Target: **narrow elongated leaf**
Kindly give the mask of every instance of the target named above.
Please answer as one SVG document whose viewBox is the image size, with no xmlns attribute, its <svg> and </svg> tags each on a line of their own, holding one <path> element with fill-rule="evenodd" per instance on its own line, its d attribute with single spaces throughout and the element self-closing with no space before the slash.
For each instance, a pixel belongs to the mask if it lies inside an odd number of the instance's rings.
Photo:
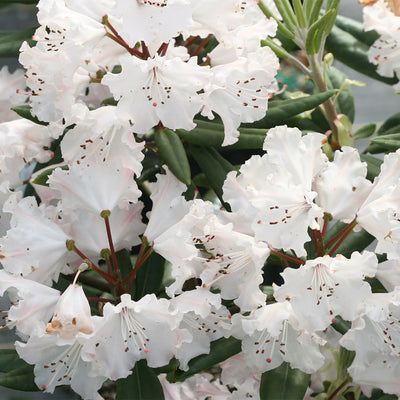
<svg viewBox="0 0 400 400">
<path fill-rule="evenodd" d="M 320 49 L 323 40 L 330 32 L 334 23 L 337 11 L 334 8 L 325 14 L 318 20 L 311 25 L 308 31 L 306 41 L 306 49 L 307 54 L 316 54 Z"/>
<path fill-rule="evenodd" d="M 32 391 L 39 391 L 39 389 L 34 382 L 33 366 L 26 364 L 25 366 L 15 369 L 4 374 L 0 375 L 0 386 L 3 386 L 12 389 L 31 392 Z"/>
<path fill-rule="evenodd" d="M 366 154 L 361 154 L 360 158 L 361 160 L 362 161 L 367 163 L 367 178 L 371 181 L 373 181 L 375 177 L 379 175 L 380 171 L 381 163 L 382 165 L 383 161 L 373 156 Z"/>
<path fill-rule="evenodd" d="M 297 21 L 296 22 L 296 17 L 294 13 L 290 3 L 289 0 L 281 0 L 276 2 L 275 3 L 275 4 L 283 20 L 287 27 L 293 31 L 296 29 Z"/>
<path fill-rule="evenodd" d="M 338 90 L 330 90 L 326 92 L 300 98 L 280 101 L 275 102 L 271 104 L 264 118 L 252 124 L 253 127 L 267 129 L 279 125 L 285 124 L 293 117 L 303 112 L 313 109 L 324 102 L 335 94 Z M 248 126 L 246 123 L 242 126 Z"/>
<path fill-rule="evenodd" d="M 400 131 L 400 112 L 393 115 L 384 122 L 380 127 L 377 132 L 377 136 L 384 135 L 385 135 L 389 133 L 395 133 L 391 131 L 394 129 L 398 129 L 399 133 Z"/>
<path fill-rule="evenodd" d="M 9 372 L 16 369 L 27 366 L 28 364 L 19 357 L 15 349 L 0 349 L 0 372 Z"/>
<path fill-rule="evenodd" d="M 358 129 L 353 135 L 353 138 L 356 139 L 360 139 L 369 137 L 373 135 L 376 129 L 376 124 L 367 124 Z"/>
<path fill-rule="evenodd" d="M 303 7 L 300 0 L 294 0 L 293 3 L 294 8 L 298 23 L 299 27 L 301 28 L 305 28 L 307 25 L 307 23 L 305 15 L 303 9 Z"/>
<path fill-rule="evenodd" d="M 221 146 L 224 139 L 224 132 L 222 124 L 211 122 L 195 120 L 197 127 L 191 131 L 177 130 L 179 134 L 186 142 L 202 146 Z M 239 149 L 253 149 L 262 148 L 266 133 L 266 129 L 239 128 L 240 134 L 238 141 L 234 144 L 226 147 L 226 148 Z"/>
<path fill-rule="evenodd" d="M 155 135 L 155 139 L 160 155 L 173 174 L 180 180 L 187 185 L 190 185 L 191 181 L 191 172 L 185 149 L 178 135 L 170 130 L 166 129 L 157 131 Z"/>
<path fill-rule="evenodd" d="M 32 40 L 32 36 L 37 28 L 35 27 L 22 31 L 18 31 L 3 35 L 0 36 L 0 57 L 9 57 L 11 58 L 18 57 L 20 48 L 23 42 L 26 41 L 32 46 L 35 42 Z"/>
<path fill-rule="evenodd" d="M 229 339 L 223 338 L 219 339 L 211 343 L 210 348 L 210 353 L 205 355 L 201 355 L 192 359 L 189 363 L 189 368 L 187 371 L 183 371 L 177 370 L 174 376 L 174 381 L 182 381 L 198 373 L 206 370 L 217 364 L 238 353 L 241 351 L 241 342 L 233 337 L 227 338 Z"/>
<path fill-rule="evenodd" d="M 332 53 L 336 59 L 342 62 L 355 70 L 373 78 L 391 85 L 395 84 L 398 80 L 395 78 L 389 78 L 379 75 L 376 71 L 377 67 L 373 64 L 369 62 L 368 55 L 369 46 L 360 41 L 349 33 L 335 26 L 334 26 L 330 34 L 327 38 L 325 47 L 327 51 Z"/>
<path fill-rule="evenodd" d="M 309 26 L 310 26 L 316 21 L 319 16 L 321 9 L 324 0 L 306 0 L 304 5 L 304 9 L 307 17 Z"/>
<path fill-rule="evenodd" d="M 47 122 L 41 121 L 36 117 L 32 115 L 31 108 L 29 105 L 21 105 L 11 108 L 11 109 L 23 118 L 31 121 L 37 124 L 45 126 L 47 126 L 50 124 Z"/>
<path fill-rule="evenodd" d="M 302 400 L 309 384 L 311 376 L 297 369 L 292 369 L 288 363 L 282 363 L 281 365 L 273 370 L 262 373 L 260 392 L 260 400 Z"/>
<path fill-rule="evenodd" d="M 400 133 L 393 133 L 395 134 L 390 134 L 382 136 L 375 137 L 371 139 L 371 144 L 376 144 L 383 148 L 386 151 L 396 151 L 399 147 L 400 149 Z"/>
<path fill-rule="evenodd" d="M 162 387 L 158 378 L 154 371 L 148 367 L 145 360 L 141 360 L 136 363 L 131 375 L 126 378 L 118 380 L 117 383 L 116 400 L 163 400 L 165 399 Z"/>
<path fill-rule="evenodd" d="M 271 48 L 278 57 L 283 58 L 288 58 L 290 55 L 283 47 L 278 44 L 273 40 L 271 38 L 267 38 L 267 39 L 261 41 L 261 46 L 267 46 Z"/>
<path fill-rule="evenodd" d="M 135 287 L 135 291 L 133 297 L 136 302 L 147 294 L 156 293 L 160 288 L 162 281 L 164 273 L 164 267 L 165 261 L 163 257 L 156 253 L 152 253 L 142 266 L 141 266 L 136 275 L 134 287 Z"/>
<path fill-rule="evenodd" d="M 206 176 L 211 188 L 214 190 L 218 197 L 227 209 L 230 210 L 229 205 L 223 202 L 222 193 L 222 186 L 226 178 L 226 176 L 230 171 L 234 170 L 234 166 L 231 164 L 217 152 L 214 148 L 210 148 L 193 145 L 190 145 L 191 152 L 194 158 Z"/>
</svg>

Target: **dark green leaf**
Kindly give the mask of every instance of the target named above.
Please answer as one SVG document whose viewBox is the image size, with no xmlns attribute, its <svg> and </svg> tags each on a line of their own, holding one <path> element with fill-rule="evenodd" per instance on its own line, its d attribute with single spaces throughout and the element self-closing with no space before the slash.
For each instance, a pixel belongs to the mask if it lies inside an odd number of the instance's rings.
<svg viewBox="0 0 400 400">
<path fill-rule="evenodd" d="M 25 366 L 18 368 L 4 374 L 0 375 L 0 386 L 3 386 L 12 389 L 24 391 L 39 391 L 39 389 L 34 382 L 33 366 L 25 364 Z"/>
<path fill-rule="evenodd" d="M 127 249 L 122 249 L 118 251 L 117 250 L 116 254 L 118 266 L 121 272 L 121 275 L 123 279 L 131 272 L 133 268 L 132 267 L 130 251 Z M 110 214 L 110 219 L 112 219 L 114 215 Z"/>
<path fill-rule="evenodd" d="M 347 85 L 342 91 L 339 96 L 336 102 L 336 106 L 338 114 L 345 114 L 352 122 L 354 121 L 355 113 L 354 97 L 351 85 Z M 347 78 L 348 78 L 346 74 L 334 67 L 327 68 L 327 81 L 329 89 L 340 89 Z"/>
<path fill-rule="evenodd" d="M 338 92 L 335 90 L 330 90 L 326 92 L 299 98 L 287 100 L 272 102 L 271 101 L 270 106 L 264 118 L 250 125 L 256 128 L 262 128 L 266 129 L 287 123 L 289 119 L 303 112 L 314 109 Z M 243 126 L 251 126 L 247 124 L 243 124 Z"/>
<path fill-rule="evenodd" d="M 20 358 L 15 349 L 0 349 L 0 372 L 9 372 L 16 369 L 27 366 L 27 363 L 21 359 Z"/>
<path fill-rule="evenodd" d="M 33 27 L 26 30 L 13 32 L 8 34 L 2 35 L 0 37 L 0 57 L 6 57 L 15 58 L 19 56 L 19 50 L 23 42 L 27 41 L 31 47 L 36 42 L 31 39 L 37 27 Z"/>
<path fill-rule="evenodd" d="M 361 154 L 360 158 L 361 158 L 362 161 L 367 163 L 367 178 L 371 181 L 373 181 L 375 177 L 379 175 L 380 171 L 381 163 L 382 165 L 383 161 L 372 156 L 367 154 Z"/>
<path fill-rule="evenodd" d="M 366 32 L 364 29 L 363 23 L 355 20 L 351 18 L 345 17 L 339 14 L 336 19 L 335 24 L 341 29 L 350 34 L 357 39 L 366 45 L 370 46 L 379 38 L 379 34 L 375 31 L 370 31 Z"/>
<path fill-rule="evenodd" d="M 45 126 L 49 125 L 49 123 L 47 122 L 41 121 L 36 117 L 32 115 L 31 111 L 31 107 L 28 105 L 19 105 L 21 106 L 16 106 L 12 108 L 11 109 L 17 113 L 17 114 L 23 118 L 31 121 L 37 124 Z"/>
<path fill-rule="evenodd" d="M 203 147 L 195 145 L 190 145 L 190 151 L 197 163 L 205 174 L 210 186 L 215 192 L 228 211 L 230 210 L 229 205 L 223 202 L 222 193 L 223 195 L 222 187 L 228 173 L 229 172 L 235 169 L 233 165 L 219 154 L 214 148 Z"/>
<path fill-rule="evenodd" d="M 141 360 L 136 363 L 131 375 L 126 378 L 117 380 L 116 400 L 164 400 L 164 393 L 158 377 L 152 369 L 148 367 L 145 360 Z"/>
<path fill-rule="evenodd" d="M 349 33 L 335 26 L 334 26 L 330 34 L 327 38 L 325 47 L 327 51 L 332 53 L 336 59 L 342 62 L 355 70 L 380 81 L 393 85 L 399 81 L 395 78 L 389 78 L 381 76 L 376 72 L 377 66 L 369 62 L 368 55 L 369 46 L 358 40 Z"/>
<path fill-rule="evenodd" d="M 164 267 L 165 261 L 163 257 L 156 253 L 152 253 L 148 259 L 144 263 L 140 268 L 136 274 L 134 286 L 135 290 L 133 297 L 136 302 L 141 298 L 147 294 L 157 293 L 160 288 L 162 281 L 164 273 Z"/>
<path fill-rule="evenodd" d="M 360 139 L 369 137 L 373 135 L 376 129 L 376 124 L 368 124 L 363 126 L 354 133 L 353 136 L 354 139 Z"/>
<path fill-rule="evenodd" d="M 180 180 L 187 185 L 190 185 L 191 181 L 191 171 L 185 149 L 178 135 L 170 130 L 166 129 L 156 131 L 155 135 L 155 139 L 160 155 L 173 174 Z"/>
<path fill-rule="evenodd" d="M 351 323 L 348 321 L 343 320 L 342 317 L 339 316 L 335 316 L 335 321 L 336 322 L 332 323 L 332 327 L 338 332 L 344 335 L 351 327 Z"/>
<path fill-rule="evenodd" d="M 306 374 L 298 369 L 292 369 L 288 363 L 282 363 L 280 366 L 274 369 L 263 373 L 261 378 L 260 395 L 260 400 L 302 400 L 310 382 L 310 375 Z"/>
<path fill-rule="evenodd" d="M 377 136 L 385 135 L 389 133 L 394 133 L 392 129 L 398 129 L 399 132 L 400 130 L 400 112 L 395 114 L 386 120 L 379 128 L 377 132 Z"/>
<path fill-rule="evenodd" d="M 218 123 L 205 121 L 195 120 L 197 127 L 191 131 L 178 130 L 179 135 L 188 143 L 204 146 L 221 146 L 224 139 L 224 129 L 222 125 Z M 266 129 L 260 129 L 243 128 L 239 129 L 240 133 L 238 141 L 234 144 L 226 147 L 226 148 L 239 149 L 255 149 L 262 148 L 266 133 Z"/>
<path fill-rule="evenodd" d="M 394 395 L 383 394 L 385 393 L 382 390 L 378 389 L 373 389 L 371 397 L 366 397 L 366 396 L 362 394 L 359 400 L 398 400 L 398 397 Z"/>
<path fill-rule="evenodd" d="M 229 339 L 223 338 L 219 339 L 211 343 L 210 348 L 210 353 L 205 355 L 201 355 L 192 359 L 189 363 L 189 369 L 186 371 L 177 370 L 174 377 L 174 381 L 182 381 L 198 373 L 206 370 L 217 364 L 238 353 L 241 351 L 241 342 L 233 337 L 227 338 Z"/>
<path fill-rule="evenodd" d="M 386 135 L 382 136 L 379 136 L 375 137 L 370 140 L 372 144 L 376 144 L 378 145 L 386 151 L 396 151 L 399 147 L 400 149 L 400 133 L 395 133 Z"/>
<path fill-rule="evenodd" d="M 56 167 L 47 169 L 40 174 L 34 179 L 32 183 L 48 187 L 49 185 L 47 182 L 49 177 L 56 168 L 60 168 L 64 170 L 68 170 L 69 169 L 67 165 L 60 167 Z"/>
</svg>

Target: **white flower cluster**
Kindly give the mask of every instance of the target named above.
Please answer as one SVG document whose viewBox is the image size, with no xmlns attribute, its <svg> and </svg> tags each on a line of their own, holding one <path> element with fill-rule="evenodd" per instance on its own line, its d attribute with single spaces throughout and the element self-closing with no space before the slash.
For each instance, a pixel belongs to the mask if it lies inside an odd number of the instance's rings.
<svg viewBox="0 0 400 400">
<path fill-rule="evenodd" d="M 196 113 L 211 118 L 217 113 L 225 126 L 224 146 L 237 141 L 239 124 L 263 118 L 279 64 L 269 48 L 260 47 L 260 39 L 275 34 L 276 22 L 265 18 L 253 0 L 85 0 L 40 0 L 38 18 L 41 26 L 35 34 L 36 46 L 22 45 L 20 61 L 26 69 L 26 86 L 31 89 L 29 102 L 36 116 L 48 126 L 21 119 L 0 124 L 0 200 L 2 204 L 0 248 L 0 295 L 7 293 L 12 303 L 4 318 L 6 327 L 15 328 L 22 341 L 15 342 L 19 356 L 34 366 L 35 382 L 43 390 L 52 393 L 57 385 L 69 385 L 85 399 L 101 399 L 98 391 L 107 379 L 116 380 L 129 376 L 138 360 L 145 360 L 150 368 L 163 367 L 174 357 L 185 372 L 194 356 L 210 353 L 210 342 L 224 337 L 241 339 L 242 352 L 222 364 L 221 384 L 205 373 L 178 384 L 170 384 L 164 375 L 159 375 L 166 399 L 259 399 L 260 375 L 286 362 L 308 374 L 321 372 L 329 362 L 325 343 L 357 351 L 349 371 L 355 383 L 400 395 L 398 372 L 400 368 L 400 214 L 400 151 L 386 156 L 379 175 L 373 183 L 366 179 L 367 169 L 354 148 L 343 147 L 330 162 L 321 148 L 328 138 L 316 132 L 303 136 L 299 129 L 280 126 L 269 130 L 264 143 L 264 155 L 252 156 L 241 168 L 228 174 L 223 186 L 223 197 L 232 210 L 218 209 L 213 203 L 196 198 L 188 201 L 183 194 L 188 189 L 165 166 L 154 182 L 136 183 L 142 172 L 145 144 L 142 139 L 153 127 L 192 130 Z M 165 293 L 161 299 L 153 293 L 140 296 L 132 289 L 137 271 L 154 252 L 166 259 Z M 24 182 L 18 174 L 30 161 L 46 162 L 54 156 L 48 147 L 58 138 L 63 161 L 49 170 L 35 172 L 31 182 L 38 196 L 23 197 L 15 190 Z M 362 228 L 377 239 L 376 253 L 386 253 L 388 260 L 379 264 L 373 252 L 353 252 L 349 259 L 335 252 L 353 230 Z M 282 285 L 274 285 L 274 303 L 262 289 L 264 266 L 270 256 L 279 257 L 285 267 Z M 141 246 L 132 270 L 124 274 L 119 267 L 116 252 Z M 353 324 L 345 335 L 333 338 L 332 327 L 340 318 Z M 373 294 L 365 278 L 377 277 L 389 293 Z M 335 237 L 327 238 L 328 223 L 333 219 L 345 224 Z M 61 293 L 52 287 L 63 275 L 73 282 Z M 316 255 L 307 261 L 305 244 L 313 238 Z M 152 205 L 148 213 L 141 200 L 142 191 L 149 192 Z M 78 280 L 101 288 L 93 294 L 85 293 Z M 204 60 L 196 57 L 214 39 L 213 48 Z M 102 105 L 109 96 L 120 101 L 115 105 Z M 45 183 L 34 182 L 47 174 Z"/>
<path fill-rule="evenodd" d="M 364 26 L 366 31 L 372 30 L 376 30 L 380 36 L 378 40 L 374 43 L 370 49 L 369 54 L 370 61 L 378 66 L 378 73 L 389 78 L 395 76 L 400 79 L 400 4 L 398 0 L 364 0 L 359 2 L 365 3 L 364 12 Z M 396 85 L 395 88 L 399 89 L 400 85 Z"/>
</svg>

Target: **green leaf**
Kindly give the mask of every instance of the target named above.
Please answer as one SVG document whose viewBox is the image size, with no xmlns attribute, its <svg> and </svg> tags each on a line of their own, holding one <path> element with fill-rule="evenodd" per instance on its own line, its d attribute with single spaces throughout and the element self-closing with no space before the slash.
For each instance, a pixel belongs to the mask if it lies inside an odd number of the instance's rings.
<svg viewBox="0 0 400 400">
<path fill-rule="evenodd" d="M 335 321 L 336 322 L 332 323 L 332 327 L 338 332 L 344 335 L 351 327 L 351 322 L 343 320 L 343 318 L 339 316 L 335 316 Z"/>
<path fill-rule="evenodd" d="M 398 400 L 398 397 L 394 395 L 383 394 L 385 393 L 382 390 L 378 389 L 373 389 L 371 397 L 366 397 L 366 396 L 362 394 L 360 398 L 360 400 Z"/>
<path fill-rule="evenodd" d="M 378 136 L 373 138 L 370 140 L 372 144 L 376 144 L 383 148 L 384 150 L 389 151 L 396 151 L 399 147 L 400 149 L 400 133 L 393 133 L 395 134 L 390 134 L 382 136 Z"/>
<path fill-rule="evenodd" d="M 338 92 L 335 90 L 330 90 L 326 92 L 294 99 L 271 102 L 270 106 L 264 118 L 250 125 L 256 128 L 262 128 L 267 129 L 279 125 L 285 124 L 293 117 L 303 112 L 314 109 Z M 243 124 L 243 128 L 249 126 L 248 124 Z"/>
<path fill-rule="evenodd" d="M 265 40 L 261 40 L 261 46 L 267 46 L 271 48 L 278 57 L 282 58 L 286 58 L 290 57 L 290 55 L 285 49 L 270 38 L 266 38 Z"/>
<path fill-rule="evenodd" d="M 157 293 L 160 288 L 162 281 L 164 273 L 164 269 L 165 261 L 163 257 L 156 253 L 152 253 L 149 257 L 140 268 L 137 273 L 135 278 L 134 285 L 135 290 L 133 298 L 136 301 L 145 296 L 146 294 Z"/>
<path fill-rule="evenodd" d="M 369 137 L 373 135 L 376 129 L 376 124 L 367 124 L 358 129 L 353 135 L 353 138 L 356 139 L 360 139 Z"/>
<path fill-rule="evenodd" d="M 165 399 L 163 390 L 160 382 L 154 371 L 148 367 L 145 360 L 141 360 L 136 363 L 131 375 L 126 378 L 117 380 L 116 400 L 163 400 Z"/>
<path fill-rule="evenodd" d="M 263 373 L 261 378 L 260 395 L 260 400 L 302 400 L 310 382 L 310 375 L 303 372 L 297 369 L 292 369 L 289 364 L 284 362 L 278 367 L 272 370 Z"/>
<path fill-rule="evenodd" d="M 37 27 L 33 27 L 26 30 L 13 32 L 8 34 L 0 35 L 0 57 L 13 58 L 17 58 L 19 55 L 19 50 L 23 42 L 26 41 L 28 42 L 30 46 L 34 45 L 36 42 L 31 39 Z"/>
<path fill-rule="evenodd" d="M 301 28 L 305 28 L 307 25 L 306 17 L 305 16 L 302 5 L 300 0 L 294 0 L 293 3 L 294 8 L 298 23 L 298 26 Z"/>
<path fill-rule="evenodd" d="M 191 172 L 189 163 L 185 149 L 178 135 L 174 131 L 167 129 L 155 131 L 155 139 L 160 155 L 173 174 L 180 180 L 187 185 L 190 185 L 191 181 Z"/>
<path fill-rule="evenodd" d="M 37 124 L 45 126 L 47 126 L 50 124 L 47 122 L 41 121 L 36 117 L 32 115 L 31 108 L 29 105 L 21 105 L 10 108 L 17 113 L 17 114 L 23 118 L 31 121 Z"/>
<path fill-rule="evenodd" d="M 222 195 L 223 195 L 222 187 L 228 173 L 229 172 L 235 169 L 233 165 L 219 154 L 214 148 L 211 148 L 194 145 L 190 145 L 190 151 L 200 168 L 205 174 L 210 186 L 215 192 L 220 200 L 228 211 L 230 211 L 229 205 L 223 201 Z"/>
<path fill-rule="evenodd" d="M 333 54 L 335 58 L 353 69 L 373 78 L 391 85 L 395 84 L 398 80 L 395 78 L 389 78 L 381 76 L 376 72 L 377 66 L 369 62 L 368 55 L 369 46 L 359 40 L 349 33 L 335 26 L 334 26 L 326 41 L 325 49 Z"/>
<path fill-rule="evenodd" d="M 379 175 L 380 171 L 381 163 L 382 165 L 383 161 L 372 156 L 367 154 L 361 154 L 360 158 L 361 160 L 362 161 L 367 163 L 367 178 L 371 181 L 373 181 L 375 177 Z"/>
<path fill-rule="evenodd" d="M 175 382 L 179 381 L 183 381 L 191 376 L 208 369 L 234 355 L 241 351 L 241 342 L 233 337 L 228 338 L 223 338 L 216 340 L 218 341 L 211 342 L 210 349 L 210 353 L 205 355 L 201 355 L 196 357 L 189 362 L 189 369 L 186 371 L 177 370 L 174 376 L 173 381 Z"/>
<path fill-rule="evenodd" d="M 118 101 L 113 97 L 111 97 L 104 99 L 101 103 L 101 105 L 109 105 L 116 106 L 118 105 Z"/>
<path fill-rule="evenodd" d="M 36 184 L 49 187 L 49 185 L 47 182 L 47 181 L 49 177 L 56 168 L 60 168 L 64 170 L 68 170 L 69 169 L 68 165 L 64 165 L 66 166 L 50 168 L 45 170 L 35 178 L 32 182 L 34 184 Z"/>
<path fill-rule="evenodd" d="M 34 375 L 33 370 L 34 366 L 26 364 L 25 366 L 18 368 L 4 374 L 0 375 L 0 386 L 3 386 L 12 389 L 24 391 L 38 391 L 40 390 L 37 386 L 34 381 Z"/>
<path fill-rule="evenodd" d="M 354 97 L 352 89 L 350 84 L 347 84 L 342 90 L 336 101 L 336 106 L 338 114 L 346 114 L 352 123 L 354 121 L 355 113 Z M 341 89 L 345 82 L 348 78 L 346 74 L 334 67 L 327 68 L 327 82 L 329 89 Z"/>
<path fill-rule="evenodd" d="M 224 127 L 219 123 L 197 120 L 195 120 L 197 127 L 190 131 L 178 130 L 177 132 L 186 142 L 202 146 L 221 146 L 224 139 Z M 266 129 L 239 128 L 240 134 L 238 141 L 235 144 L 225 147 L 231 149 L 257 149 L 262 148 L 266 133 Z"/>
<path fill-rule="evenodd" d="M 385 135 L 389 133 L 394 133 L 393 129 L 400 131 L 400 112 L 393 115 L 384 122 L 379 128 L 377 132 L 377 136 Z"/>
<path fill-rule="evenodd" d="M 15 349 L 0 349 L 0 372 L 10 372 L 10 371 L 24 367 L 28 365 L 25 361 L 21 359 Z"/>
<path fill-rule="evenodd" d="M 350 34 L 357 39 L 368 46 L 370 46 L 379 38 L 379 34 L 375 31 L 371 31 L 365 32 L 363 23 L 355 20 L 351 18 L 345 17 L 341 15 L 338 15 L 334 24 L 339 28 Z"/>
<path fill-rule="evenodd" d="M 289 0 L 279 0 L 281 1 L 276 1 L 275 4 L 284 22 L 287 26 L 292 31 L 296 30 L 297 23 L 295 14 L 294 13 L 290 3 Z"/>
<path fill-rule="evenodd" d="M 119 269 L 120 269 L 121 275 L 123 279 L 133 270 L 132 265 L 130 251 L 127 249 L 122 249 L 118 251 L 117 250 L 116 255 L 117 261 Z M 112 213 L 110 217 L 111 219 L 112 217 Z"/>
<path fill-rule="evenodd" d="M 311 25 L 309 29 L 307 34 L 305 50 L 310 55 L 318 53 L 321 47 L 323 41 L 330 32 L 334 23 L 335 18 L 338 10 L 332 9 L 325 14 L 318 20 Z"/>
<path fill-rule="evenodd" d="M 324 0 L 305 0 L 304 2 L 304 6 L 303 6 L 308 22 L 309 26 L 313 24 L 318 19 L 321 9 Z"/>
</svg>

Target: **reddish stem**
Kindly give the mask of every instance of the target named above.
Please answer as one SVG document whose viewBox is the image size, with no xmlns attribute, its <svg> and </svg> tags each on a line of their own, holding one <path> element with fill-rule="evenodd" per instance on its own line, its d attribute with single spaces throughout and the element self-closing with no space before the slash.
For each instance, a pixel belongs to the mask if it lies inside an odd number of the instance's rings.
<svg viewBox="0 0 400 400">
<path fill-rule="evenodd" d="M 347 385 L 349 381 L 347 378 L 342 384 L 337 387 L 335 391 L 331 394 L 327 400 L 333 400 L 335 399 L 337 394 L 339 393 L 341 389 Z"/>
<path fill-rule="evenodd" d="M 200 37 L 198 36 L 194 36 L 196 37 L 191 37 L 191 39 L 188 39 L 187 44 L 186 42 L 185 46 L 188 50 L 190 46 L 195 43 L 195 41 Z"/>
<path fill-rule="evenodd" d="M 90 301 L 105 302 L 113 302 L 114 300 L 104 298 L 94 297 L 88 297 L 86 298 Z"/>
<path fill-rule="evenodd" d="M 166 53 L 169 45 L 169 43 L 163 43 L 160 47 L 157 52 L 159 55 L 160 56 L 165 56 Z"/>
<path fill-rule="evenodd" d="M 134 268 L 128 275 L 125 279 L 126 280 L 128 280 L 128 291 L 130 291 L 134 281 L 136 274 L 139 269 L 144 263 L 151 254 L 153 252 L 153 248 L 151 247 L 139 260 L 139 256 L 137 260 Z"/>
<path fill-rule="evenodd" d="M 211 39 L 212 35 L 213 34 L 209 34 L 199 45 L 192 55 L 191 56 L 193 57 L 198 55 L 198 54 L 201 50 L 208 42 Z"/>
<path fill-rule="evenodd" d="M 356 224 L 356 223 L 354 220 L 346 229 L 342 236 L 335 245 L 329 252 L 329 256 L 332 256 L 337 249 L 351 232 Z"/>
<path fill-rule="evenodd" d="M 133 48 L 131 48 L 119 34 L 109 21 L 107 15 L 105 15 L 102 21 L 103 25 L 110 29 L 113 34 L 112 36 L 108 31 L 106 35 L 126 49 L 131 55 L 134 55 L 142 59 L 144 58 L 142 53 L 140 53 L 137 49 Z"/>
<path fill-rule="evenodd" d="M 81 257 L 83 261 L 89 264 L 91 269 L 92 269 L 98 273 L 109 283 L 114 286 L 115 284 L 115 278 L 111 275 L 105 272 L 100 269 L 87 257 L 76 247 L 74 243 L 73 242 L 72 248 L 71 250 Z M 68 242 L 71 243 L 71 242 L 72 241 Z"/>
<path fill-rule="evenodd" d="M 355 219 L 350 223 L 341 231 L 332 238 L 325 246 L 328 247 L 332 246 L 342 235 L 346 234 L 346 232 L 349 228 L 351 225 L 351 229 L 353 228 L 355 223 Z"/>
<path fill-rule="evenodd" d="M 300 265 L 304 265 L 305 264 L 301 259 L 295 258 L 279 252 L 275 252 L 274 250 L 270 250 L 271 252 L 271 253 L 283 258 Z"/>
<path fill-rule="evenodd" d="M 111 230 L 109 220 L 109 215 L 106 214 L 108 213 L 103 211 L 101 214 L 105 222 L 106 229 L 107 233 L 107 236 L 110 248 L 112 261 L 115 273 L 117 277 L 118 283 L 122 283 L 121 274 L 118 264 L 116 254 L 113 242 Z"/>
<path fill-rule="evenodd" d="M 326 217 L 324 220 L 324 223 L 321 235 L 322 237 L 323 240 L 325 237 L 326 232 L 329 222 L 329 221 Z"/>
<path fill-rule="evenodd" d="M 146 59 L 150 57 L 151 57 L 149 50 L 147 46 L 144 41 L 141 41 L 142 48 L 143 52 L 143 54 L 145 58 Z"/>
</svg>

